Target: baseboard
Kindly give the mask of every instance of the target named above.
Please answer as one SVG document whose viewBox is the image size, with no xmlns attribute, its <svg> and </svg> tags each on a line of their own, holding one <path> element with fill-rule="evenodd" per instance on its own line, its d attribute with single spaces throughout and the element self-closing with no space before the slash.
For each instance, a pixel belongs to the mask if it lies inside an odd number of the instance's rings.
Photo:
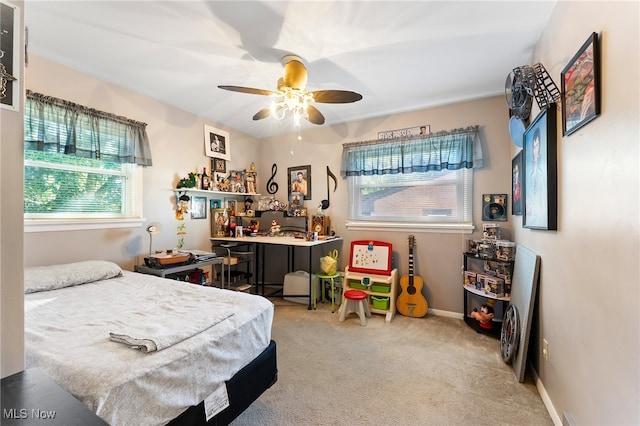
<svg viewBox="0 0 640 426">
<path fill-rule="evenodd" d="M 563 424 L 561 417 L 558 414 L 542 382 L 539 377 L 537 372 L 531 363 L 527 363 L 532 376 L 533 380 L 544 404 L 555 426 L 562 426 Z"/>
<path fill-rule="evenodd" d="M 448 311 L 428 308 L 428 314 L 431 314 L 435 316 L 440 316 L 457 319 L 461 320 L 465 319 L 464 318 L 463 314 L 455 312 Z"/>
</svg>

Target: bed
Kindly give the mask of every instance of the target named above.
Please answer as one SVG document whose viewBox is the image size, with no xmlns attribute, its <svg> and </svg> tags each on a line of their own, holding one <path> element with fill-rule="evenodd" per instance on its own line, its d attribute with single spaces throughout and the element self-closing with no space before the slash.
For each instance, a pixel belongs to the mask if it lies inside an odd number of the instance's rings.
<svg viewBox="0 0 640 426">
<path fill-rule="evenodd" d="M 277 380 L 276 345 L 270 336 L 274 310 L 270 301 L 260 296 L 201 286 L 122 270 L 114 263 L 103 261 L 86 261 L 68 264 L 25 268 L 25 348 L 27 368 L 38 367 L 111 425 L 207 424 L 211 425 L 228 424 Z"/>
</svg>

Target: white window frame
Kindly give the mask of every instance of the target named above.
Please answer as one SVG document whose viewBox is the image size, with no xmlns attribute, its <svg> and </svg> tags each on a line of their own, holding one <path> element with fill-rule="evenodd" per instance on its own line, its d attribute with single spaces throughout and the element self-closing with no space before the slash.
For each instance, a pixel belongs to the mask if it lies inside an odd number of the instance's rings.
<svg viewBox="0 0 640 426">
<path fill-rule="evenodd" d="M 374 185 L 365 183 L 368 177 L 357 176 L 347 177 L 348 183 L 349 211 L 346 226 L 348 230 L 389 231 L 396 231 L 400 230 L 445 233 L 459 233 L 470 234 L 474 231 L 473 218 L 473 169 L 460 169 L 451 173 L 457 173 L 453 178 L 456 183 L 458 203 L 462 203 L 460 210 L 463 217 L 445 218 L 436 215 L 419 218 L 412 218 L 412 220 L 384 217 L 378 217 L 371 219 L 365 216 L 359 216 L 361 201 L 358 195 L 362 189 Z M 413 183 L 423 184 L 422 174 L 416 174 L 419 179 Z M 411 186 L 412 182 L 401 182 L 400 186 Z M 381 184 L 375 184 L 377 188 Z"/>
<path fill-rule="evenodd" d="M 140 227 L 146 221 L 142 216 L 142 178 L 143 172 L 142 167 L 132 164 L 125 164 L 122 171 L 98 169 L 40 161 L 24 160 L 24 167 L 42 167 L 74 171 L 87 171 L 93 173 L 105 173 L 121 175 L 126 177 L 125 192 L 125 212 L 119 215 L 95 214 L 75 214 L 55 213 L 44 214 L 24 213 L 24 232 L 41 232 L 64 231 L 119 228 L 129 228 Z"/>
</svg>

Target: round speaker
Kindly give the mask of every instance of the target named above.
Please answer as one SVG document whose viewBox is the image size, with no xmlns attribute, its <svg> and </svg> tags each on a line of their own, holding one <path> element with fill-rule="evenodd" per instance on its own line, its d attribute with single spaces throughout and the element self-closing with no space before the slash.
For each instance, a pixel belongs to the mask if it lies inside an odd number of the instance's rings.
<svg viewBox="0 0 640 426">
<path fill-rule="evenodd" d="M 490 220 L 497 220 L 503 218 L 505 215 L 505 208 L 501 204 L 495 203 L 488 203 L 484 209 L 484 215 Z"/>
</svg>

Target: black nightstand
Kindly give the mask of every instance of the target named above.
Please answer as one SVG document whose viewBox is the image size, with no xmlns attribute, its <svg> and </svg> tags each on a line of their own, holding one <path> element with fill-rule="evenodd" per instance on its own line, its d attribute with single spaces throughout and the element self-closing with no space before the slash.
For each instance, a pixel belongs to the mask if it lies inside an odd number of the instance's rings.
<svg viewBox="0 0 640 426">
<path fill-rule="evenodd" d="M 18 425 L 22 426 L 33 425 L 87 426 L 94 425 L 104 426 L 108 424 L 57 384 L 52 379 L 39 369 L 32 368 L 1 379 L 1 408 L 2 415 L 0 422 L 3 426 L 12 425 Z"/>
</svg>

